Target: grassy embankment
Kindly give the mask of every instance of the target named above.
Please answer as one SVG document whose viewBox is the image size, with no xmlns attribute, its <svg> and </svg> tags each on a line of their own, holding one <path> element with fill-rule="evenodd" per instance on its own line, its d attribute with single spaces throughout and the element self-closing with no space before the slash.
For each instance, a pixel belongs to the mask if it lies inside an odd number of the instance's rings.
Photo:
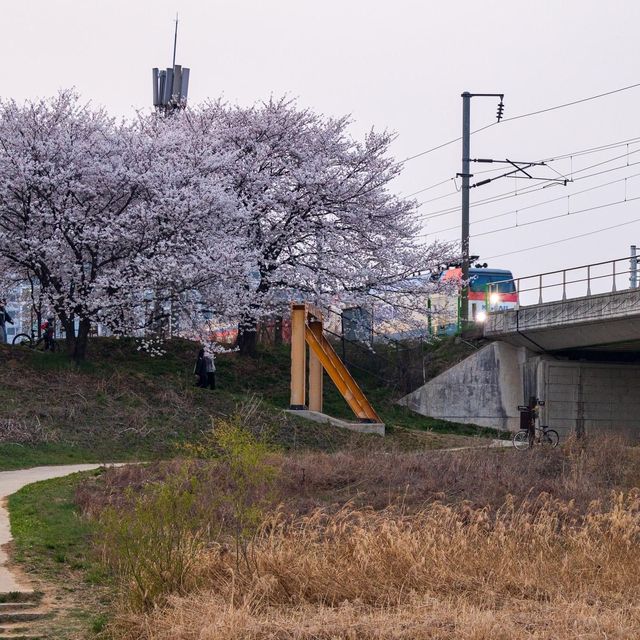
<svg viewBox="0 0 640 640">
<path fill-rule="evenodd" d="M 640 494 L 640 451 L 617 440 L 596 439 L 580 445 L 569 442 L 562 449 L 521 453 L 512 450 L 388 452 L 364 448 L 338 452 L 256 453 L 249 447 L 247 457 L 269 473 L 246 477 L 240 492 L 247 502 L 227 499 L 238 494 L 238 466 L 225 457 L 204 462 L 158 462 L 151 466 L 116 469 L 76 484 L 61 480 L 31 486 L 12 498 L 13 517 L 31 523 L 16 529 L 17 552 L 39 564 L 48 557 L 49 575 L 74 576 L 81 599 L 95 603 L 99 561 L 116 582 L 99 588 L 118 597 L 92 608 L 94 619 L 84 621 L 85 627 L 105 628 L 116 640 L 277 639 L 298 640 L 334 639 L 545 640 L 623 639 L 640 637 L 640 610 L 635 604 L 640 583 Z M 234 522 L 239 514 L 260 514 L 254 529 L 246 532 L 244 553 L 236 554 Z M 269 490 L 256 490 L 262 478 Z M 92 553 L 87 533 L 94 531 Z"/>
<path fill-rule="evenodd" d="M 87 363 L 78 369 L 62 354 L 42 353 L 0 345 L 0 469 L 25 467 L 40 464 L 139 459 L 149 460 L 174 455 L 176 444 L 196 440 L 210 425 L 211 417 L 228 415 L 250 397 L 262 399 L 255 427 L 269 432 L 276 443 L 288 450 L 309 448 L 329 450 L 374 441 L 373 437 L 356 436 L 333 428 L 304 422 L 282 412 L 288 404 L 289 382 L 289 359 L 287 347 L 263 350 L 257 359 L 244 359 L 235 354 L 222 355 L 217 358 L 219 390 L 212 392 L 194 388 L 192 372 L 196 346 L 184 340 L 174 340 L 166 345 L 167 354 L 154 358 L 136 350 L 134 342 L 129 340 L 96 339 L 92 342 Z M 468 443 L 467 436 L 496 435 L 490 431 L 421 417 L 395 405 L 394 400 L 402 394 L 387 381 L 382 383 L 375 373 L 360 369 L 355 372 L 359 381 L 388 425 L 389 433 L 385 446 L 400 446 L 405 448 L 454 446 Z M 429 373 L 433 374 L 470 352 L 471 347 L 446 341 L 429 348 Z M 326 412 L 338 416 L 349 417 L 351 412 L 328 379 L 325 385 Z"/>
</svg>

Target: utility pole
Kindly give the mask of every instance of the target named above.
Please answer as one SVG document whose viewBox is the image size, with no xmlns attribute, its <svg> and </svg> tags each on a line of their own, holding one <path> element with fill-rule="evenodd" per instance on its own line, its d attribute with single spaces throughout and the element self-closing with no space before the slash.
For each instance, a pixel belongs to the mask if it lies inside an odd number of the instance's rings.
<svg viewBox="0 0 640 640">
<path fill-rule="evenodd" d="M 461 95 L 463 102 L 462 154 L 462 211 L 461 234 L 462 264 L 462 280 L 466 283 L 469 278 L 470 261 L 469 244 L 469 197 L 470 161 L 470 118 L 471 96 L 470 92 L 465 92 Z M 468 321 L 468 288 L 465 284 L 461 291 L 461 302 L 460 313 L 461 329 L 465 328 Z"/>
<path fill-rule="evenodd" d="M 497 117 L 498 123 L 501 119 L 504 107 L 503 102 L 504 94 L 473 94 L 466 91 L 461 94 L 463 102 L 462 152 L 462 171 L 458 176 L 462 178 L 462 206 L 461 211 L 462 215 L 461 228 L 462 270 L 462 279 L 466 283 L 469 278 L 470 261 L 469 238 L 469 207 L 469 194 L 470 188 L 469 183 L 470 175 L 470 110 L 472 97 L 497 97 L 501 99 L 498 106 Z M 468 288 L 465 284 L 461 291 L 460 325 L 465 330 L 469 318 L 468 297 Z"/>
</svg>

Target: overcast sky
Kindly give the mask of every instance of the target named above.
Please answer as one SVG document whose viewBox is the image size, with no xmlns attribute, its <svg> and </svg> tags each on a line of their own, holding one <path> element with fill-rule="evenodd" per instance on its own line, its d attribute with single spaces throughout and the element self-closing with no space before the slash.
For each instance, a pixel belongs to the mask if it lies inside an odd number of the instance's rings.
<svg viewBox="0 0 640 640">
<path fill-rule="evenodd" d="M 54 94 L 58 89 L 75 86 L 82 96 L 104 106 L 115 115 L 132 115 L 136 110 L 151 108 L 151 67 L 171 65 L 174 13 L 180 16 L 177 63 L 191 68 L 190 103 L 221 95 L 246 105 L 259 99 L 286 94 L 326 115 L 353 115 L 353 135 L 358 137 L 371 127 L 394 130 L 399 135 L 392 151 L 399 160 L 461 135 L 461 91 L 505 93 L 505 118 L 639 83 L 640 2 L 632 0 L 539 0 L 535 2 L 367 0 L 208 0 L 33 0 L 2 3 L 2 97 L 22 99 Z M 640 243 L 639 200 L 473 237 L 470 249 L 495 267 L 511 269 L 518 276 L 624 256 L 632 242 Z M 568 108 L 500 124 L 472 137 L 471 157 L 532 161 L 639 137 L 640 87 Z M 472 235 L 515 225 L 515 210 L 557 197 L 558 201 L 518 212 L 518 224 L 640 196 L 640 168 L 640 150 L 640 141 L 625 146 L 552 163 L 556 171 L 576 178 L 609 169 L 607 173 L 471 209 Z M 404 174 L 393 187 L 406 195 L 450 178 L 460 171 L 460 142 L 406 163 Z M 460 202 L 453 180 L 415 196 L 420 201 L 443 197 L 420 206 L 427 231 L 443 239 L 457 239 L 459 221 L 460 211 L 425 219 Z M 472 202 L 532 186 L 530 181 L 506 179 L 471 191 Z M 497 103 L 493 98 L 475 98 L 472 103 L 472 129 L 494 122 Z M 629 222 L 625 225 L 533 251 L 522 249 Z M 566 198 L 570 194 L 616 180 L 615 184 Z M 556 175 L 543 167 L 535 175 Z M 505 214 L 487 222 L 479 219 Z"/>
</svg>

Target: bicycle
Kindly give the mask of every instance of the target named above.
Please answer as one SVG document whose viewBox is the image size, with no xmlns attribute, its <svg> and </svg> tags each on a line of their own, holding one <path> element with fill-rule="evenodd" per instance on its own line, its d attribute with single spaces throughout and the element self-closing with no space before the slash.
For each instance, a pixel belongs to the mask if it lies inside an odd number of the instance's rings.
<svg viewBox="0 0 640 640">
<path fill-rule="evenodd" d="M 38 349 L 39 346 L 44 343 L 44 336 L 37 338 L 35 331 L 31 330 L 31 334 L 23 333 L 18 334 L 13 338 L 12 343 L 15 346 L 23 346 L 32 349 Z M 56 339 L 52 338 L 50 342 L 49 350 L 53 352 L 59 351 L 60 347 Z"/>
<path fill-rule="evenodd" d="M 534 444 L 540 444 L 549 446 L 554 449 L 559 444 L 559 435 L 556 431 L 545 426 L 535 426 L 536 435 L 534 439 Z M 524 450 L 528 449 L 530 445 L 529 438 L 529 434 L 528 430 L 519 430 L 512 439 L 514 447 L 518 450 Z"/>
<path fill-rule="evenodd" d="M 535 444 L 545 445 L 555 449 L 559 442 L 559 435 L 557 431 L 545 425 L 536 425 L 534 421 L 539 420 L 539 408 L 544 405 L 544 401 L 538 400 L 531 403 L 536 406 L 519 406 L 518 408 L 521 412 L 528 412 L 529 418 L 533 424 L 534 430 L 533 439 L 529 429 L 521 429 L 514 435 L 512 440 L 514 447 L 518 450 L 525 450 Z"/>
</svg>

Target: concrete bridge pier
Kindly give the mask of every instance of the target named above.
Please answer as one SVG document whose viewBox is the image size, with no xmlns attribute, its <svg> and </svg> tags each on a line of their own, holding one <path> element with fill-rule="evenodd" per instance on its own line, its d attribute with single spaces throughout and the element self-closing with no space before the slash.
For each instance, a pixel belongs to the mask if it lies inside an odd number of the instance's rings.
<svg viewBox="0 0 640 640">
<path fill-rule="evenodd" d="M 474 354 L 401 399 L 399 403 L 423 415 L 459 422 L 514 431 L 519 428 L 518 404 L 525 404 L 531 395 L 546 401 L 541 414 L 542 421 L 558 431 L 563 438 L 574 432 L 594 433 L 602 431 L 633 432 L 640 434 L 640 361 L 626 353 L 626 360 L 618 354 L 555 354 L 537 353 L 522 346 L 496 341 L 480 349 Z"/>
</svg>

